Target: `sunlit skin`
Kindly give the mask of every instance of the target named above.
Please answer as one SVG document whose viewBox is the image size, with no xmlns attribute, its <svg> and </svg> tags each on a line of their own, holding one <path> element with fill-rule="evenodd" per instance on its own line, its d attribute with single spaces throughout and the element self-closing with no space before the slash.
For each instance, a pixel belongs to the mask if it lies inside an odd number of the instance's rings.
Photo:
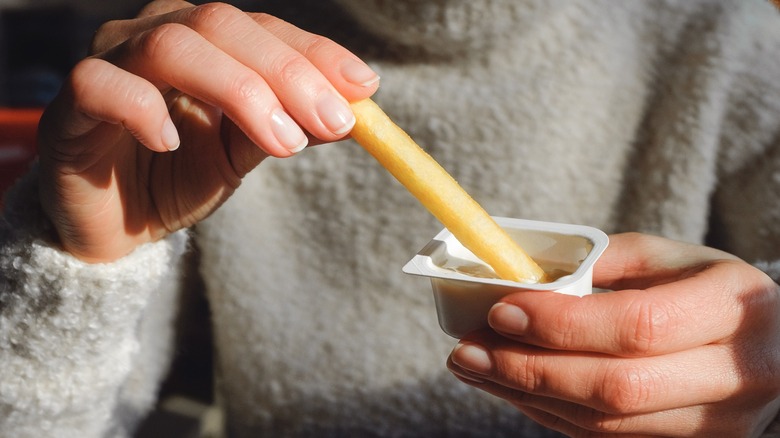
<svg viewBox="0 0 780 438">
<path fill-rule="evenodd" d="M 248 14 L 222 3 L 197 7 L 183 1 L 158 1 L 147 6 L 136 20 L 106 23 L 96 35 L 92 56 L 76 65 L 63 89 L 43 115 L 40 127 L 41 199 L 58 232 L 62 247 L 88 262 L 109 262 L 127 254 L 139 245 L 162 238 L 169 233 L 193 225 L 209 215 L 232 194 L 244 175 L 268 156 L 289 157 L 304 145 L 338 140 L 346 135 L 354 122 L 347 102 L 370 97 L 378 87 L 378 76 L 353 54 L 330 40 L 304 32 L 267 14 Z"/>
<path fill-rule="evenodd" d="M 594 286 L 615 291 L 581 298 L 549 292 L 524 292 L 505 297 L 489 314 L 490 330 L 469 335 L 458 344 L 448 360 L 448 368 L 462 381 L 505 399 L 542 424 L 574 437 L 613 436 L 757 437 L 776 415 L 780 400 L 780 287 L 762 272 L 731 255 L 714 249 L 637 234 L 612 235 L 610 246 L 594 267 Z"/>
<path fill-rule="evenodd" d="M 55 227 L 60 247 L 86 262 L 111 262 L 174 231 L 199 223 L 230 197 L 245 175 L 267 157 L 289 158 L 308 144 L 327 143 L 347 136 L 355 121 L 347 103 L 369 98 L 377 90 L 379 77 L 355 55 L 331 41 L 303 31 L 268 15 L 245 13 L 224 3 L 195 6 L 179 0 L 151 2 L 137 19 L 107 23 L 97 31 L 91 57 L 79 63 L 41 120 L 39 137 L 41 202 Z M 461 381 L 506 400 L 543 425 L 575 437 L 620 436 L 757 436 L 777 414 L 780 390 L 779 286 L 752 266 L 728 254 L 713 249 L 637 234 L 611 236 L 611 243 L 594 270 L 594 285 L 615 291 L 579 298 L 544 292 L 520 293 L 506 297 L 490 314 L 492 330 L 471 334 L 451 354 L 447 366 Z"/>
</svg>

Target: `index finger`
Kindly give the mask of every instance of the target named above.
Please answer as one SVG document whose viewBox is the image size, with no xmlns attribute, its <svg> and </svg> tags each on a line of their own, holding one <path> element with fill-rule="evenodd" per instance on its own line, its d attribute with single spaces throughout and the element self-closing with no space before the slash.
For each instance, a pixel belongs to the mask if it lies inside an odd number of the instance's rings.
<svg viewBox="0 0 780 438">
<path fill-rule="evenodd" d="M 113 47 L 115 47 L 138 33 L 149 29 L 158 20 L 149 20 L 148 18 L 166 14 L 186 8 L 194 7 L 194 4 L 181 0 L 156 0 L 145 5 L 138 14 L 136 18 L 128 20 L 114 20 L 103 23 L 95 33 L 89 49 L 89 54 L 92 55 L 106 51 Z"/>
<path fill-rule="evenodd" d="M 651 256 L 633 264 L 608 261 L 606 266 L 613 271 L 600 274 L 599 280 L 611 284 L 632 283 L 636 288 L 591 295 L 580 298 L 549 292 L 529 292 L 510 295 L 491 309 L 489 323 L 498 332 L 526 343 L 552 349 L 597 352 L 626 357 L 659 355 L 717 342 L 740 333 L 760 333 L 757 327 L 777 324 L 774 319 L 779 307 L 777 287 L 767 276 L 749 265 L 732 258 L 709 259 L 679 252 L 666 262 L 650 262 Z M 685 265 L 683 259 L 694 264 Z M 648 267 L 645 272 L 639 266 Z"/>
<path fill-rule="evenodd" d="M 626 289 L 644 289 L 654 285 L 668 283 L 687 276 L 700 267 L 714 260 L 740 260 L 731 254 L 716 249 L 638 233 L 624 233 L 610 236 L 610 245 L 594 266 L 593 282 L 596 287 L 613 290 Z"/>
<path fill-rule="evenodd" d="M 376 89 L 377 83 L 373 82 L 365 86 L 353 84 L 349 93 L 344 93 L 335 87 L 333 75 L 329 78 L 322 72 L 323 63 L 316 64 L 317 55 L 327 54 L 325 65 L 342 65 L 347 62 L 372 77 L 377 77 L 375 73 L 347 50 L 327 38 L 306 32 L 291 25 L 285 25 L 279 20 L 266 15 L 248 14 L 230 5 L 213 3 L 174 13 L 177 21 L 193 29 L 216 47 L 260 75 L 295 121 L 308 132 L 322 141 L 334 141 L 342 138 L 351 130 L 355 120 L 344 94 L 349 94 L 350 98 L 369 97 Z M 287 32 L 280 32 L 278 28 L 284 28 Z"/>
<path fill-rule="evenodd" d="M 171 9 L 170 13 L 142 17 L 137 19 L 113 24 L 114 28 L 107 27 L 99 34 L 107 34 L 102 45 L 111 46 L 113 39 L 129 38 L 124 43 L 140 38 L 142 34 L 171 27 L 170 24 L 179 24 L 191 29 L 215 48 L 262 78 L 263 86 L 258 89 L 242 89 L 240 93 L 249 94 L 239 101 L 261 94 L 266 101 L 277 100 L 272 106 L 283 106 L 286 114 L 290 115 L 296 124 L 318 139 L 324 141 L 333 141 L 343 138 L 354 125 L 354 118 L 347 100 L 357 100 L 369 97 L 377 90 L 379 78 L 374 71 L 348 50 L 327 38 L 304 31 L 279 19 L 265 14 L 247 13 L 227 4 L 215 3 L 191 7 L 176 1 L 163 2 L 160 11 Z M 245 130 L 254 123 L 248 120 L 233 120 Z M 206 67 L 204 74 L 210 74 L 214 69 Z M 128 31 L 135 36 L 127 38 Z M 173 69 L 176 75 L 181 69 Z M 213 66 L 218 67 L 215 60 Z"/>
</svg>

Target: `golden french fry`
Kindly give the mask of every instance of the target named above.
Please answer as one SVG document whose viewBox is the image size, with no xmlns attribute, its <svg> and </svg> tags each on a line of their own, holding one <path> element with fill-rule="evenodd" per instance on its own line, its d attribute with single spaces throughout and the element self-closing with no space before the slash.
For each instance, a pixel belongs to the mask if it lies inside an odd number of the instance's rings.
<svg viewBox="0 0 780 438">
<path fill-rule="evenodd" d="M 352 137 L 371 154 L 400 182 L 468 249 L 491 267 L 501 279 L 523 282 L 545 282 L 545 273 L 538 265 L 488 214 L 434 159 L 421 148 L 370 99 L 351 104 L 357 121 L 351 133 Z"/>
</svg>

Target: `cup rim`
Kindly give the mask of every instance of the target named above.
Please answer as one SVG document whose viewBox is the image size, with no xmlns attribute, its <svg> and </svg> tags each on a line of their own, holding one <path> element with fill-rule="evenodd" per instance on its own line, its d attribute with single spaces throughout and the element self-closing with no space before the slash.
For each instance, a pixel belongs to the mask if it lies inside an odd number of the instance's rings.
<svg viewBox="0 0 780 438">
<path fill-rule="evenodd" d="M 437 266 L 433 261 L 431 255 L 448 241 L 457 240 L 448 229 L 444 228 L 431 240 L 408 262 L 403 266 L 402 271 L 406 274 L 447 280 L 462 281 L 473 283 L 489 284 L 534 290 L 554 290 L 563 288 L 577 282 L 585 275 L 591 271 L 593 265 L 608 246 L 609 238 L 604 232 L 596 228 L 584 225 L 513 218 L 492 216 L 501 228 L 545 232 L 582 237 L 589 240 L 593 246 L 574 273 L 548 283 L 525 283 L 493 278 L 474 277 Z"/>
</svg>

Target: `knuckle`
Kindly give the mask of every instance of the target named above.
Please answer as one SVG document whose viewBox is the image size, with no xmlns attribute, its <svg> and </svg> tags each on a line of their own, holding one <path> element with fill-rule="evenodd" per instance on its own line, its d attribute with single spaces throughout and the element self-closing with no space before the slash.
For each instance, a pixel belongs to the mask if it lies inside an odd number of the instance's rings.
<svg viewBox="0 0 780 438">
<path fill-rule="evenodd" d="M 258 12 L 252 14 L 256 22 L 262 26 L 267 26 L 278 22 L 281 20 L 276 17 L 268 13 L 262 12 Z"/>
<path fill-rule="evenodd" d="M 324 36 L 313 34 L 307 34 L 307 39 L 305 47 L 302 51 L 303 54 L 308 56 L 313 53 L 333 48 L 335 44 L 332 40 Z"/>
<path fill-rule="evenodd" d="M 736 266 L 731 270 L 735 273 L 731 276 L 736 279 L 734 288 L 741 291 L 740 299 L 749 310 L 759 311 L 773 315 L 773 316 L 780 312 L 780 286 L 765 273 L 749 265 L 746 265 L 740 262 L 729 262 Z M 738 270 L 737 266 L 747 268 Z"/>
<path fill-rule="evenodd" d="M 71 82 L 76 82 L 80 83 L 84 81 L 88 81 L 91 75 L 98 73 L 100 64 L 103 62 L 95 58 L 85 58 L 74 65 L 70 73 Z"/>
<path fill-rule="evenodd" d="M 244 72 L 246 73 L 237 74 L 230 78 L 230 82 L 227 87 L 228 93 L 230 93 L 234 102 L 257 102 L 262 96 L 262 85 L 257 76 L 250 72 Z"/>
<path fill-rule="evenodd" d="M 88 50 L 89 55 L 103 52 L 116 45 L 116 35 L 121 34 L 122 22 L 118 20 L 113 20 L 101 24 L 96 31 Z"/>
<path fill-rule="evenodd" d="M 78 62 L 72 69 L 65 84 L 74 97 L 74 103 L 78 106 L 82 99 L 87 96 L 95 90 L 101 88 L 107 80 L 105 68 L 105 62 L 96 58 L 87 58 Z"/>
<path fill-rule="evenodd" d="M 235 7 L 226 3 L 216 2 L 194 7 L 188 15 L 188 24 L 194 29 L 201 31 L 209 31 L 217 29 L 221 27 L 228 27 L 239 19 L 243 18 L 245 14 Z"/>
<path fill-rule="evenodd" d="M 618 340 L 620 351 L 629 356 L 645 356 L 650 355 L 657 351 L 659 345 L 663 345 L 670 332 L 674 313 L 669 306 L 658 300 L 653 301 L 637 300 L 625 313 L 625 324 L 619 325 L 623 328 Z"/>
<path fill-rule="evenodd" d="M 543 360 L 540 356 L 528 355 L 522 363 L 514 362 L 509 368 L 508 377 L 521 391 L 533 394 L 544 393 L 544 375 L 543 371 L 544 367 Z"/>
<path fill-rule="evenodd" d="M 604 411 L 609 414 L 620 415 L 635 413 L 653 397 L 660 396 L 659 392 L 662 388 L 658 381 L 659 377 L 645 368 L 626 364 L 622 364 L 605 372 L 601 386 L 596 392 L 596 397 L 604 407 Z"/>
<path fill-rule="evenodd" d="M 138 14 L 138 17 L 146 17 L 159 15 L 179 9 L 192 6 L 191 4 L 181 0 L 153 0 L 142 7 Z"/>
<path fill-rule="evenodd" d="M 570 348 L 577 345 L 577 336 L 582 332 L 578 328 L 576 321 L 579 321 L 580 319 L 573 308 L 567 306 L 561 309 L 556 313 L 554 322 L 551 326 L 548 331 L 549 340 L 552 344 L 561 348 Z"/>
<path fill-rule="evenodd" d="M 156 102 L 154 94 L 150 93 L 148 88 L 142 87 L 128 87 L 126 83 L 116 78 L 112 73 L 113 69 L 106 68 L 108 64 L 103 60 L 95 58 L 87 58 L 75 65 L 71 72 L 67 85 L 74 98 L 73 102 L 76 109 L 82 112 L 87 112 L 86 108 L 91 106 L 88 103 L 96 96 L 101 96 L 108 90 L 124 89 L 122 104 L 128 112 L 133 113 L 146 114 L 154 108 Z"/>
<path fill-rule="evenodd" d="M 138 114 L 151 114 L 155 106 L 155 97 L 144 89 L 136 89 L 128 97 L 127 106 L 128 104 L 130 110 Z"/>
<path fill-rule="evenodd" d="M 166 23 L 147 32 L 139 41 L 140 50 L 144 57 L 151 59 L 164 59 L 173 57 L 176 58 L 180 57 L 183 53 L 181 49 L 182 41 L 184 41 L 183 34 L 188 31 L 184 26 L 174 23 Z"/>
<path fill-rule="evenodd" d="M 309 68 L 309 62 L 302 56 L 298 53 L 292 53 L 280 56 L 271 63 L 271 71 L 273 71 L 281 84 L 286 85 L 297 85 L 305 75 L 305 71 Z"/>
</svg>

